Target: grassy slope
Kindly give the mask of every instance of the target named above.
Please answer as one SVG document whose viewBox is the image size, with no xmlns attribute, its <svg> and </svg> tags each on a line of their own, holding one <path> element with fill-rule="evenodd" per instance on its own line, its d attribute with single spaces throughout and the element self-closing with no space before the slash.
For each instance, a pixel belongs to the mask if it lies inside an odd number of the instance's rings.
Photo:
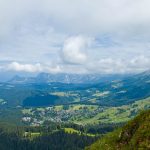
<svg viewBox="0 0 150 150">
<path fill-rule="evenodd" d="M 85 133 L 79 131 L 72 128 L 64 128 L 64 130 L 65 132 L 70 134 L 75 133 L 79 135 L 92 136 L 92 137 L 97 136 L 95 134 Z"/>
<path fill-rule="evenodd" d="M 138 150 L 138 149 L 142 150 L 146 150 L 150 149 L 150 110 L 143 112 L 138 116 L 127 124 L 124 127 L 113 132 L 108 134 L 86 149 L 87 150 L 126 150 Z"/>
<path fill-rule="evenodd" d="M 95 116 L 91 118 L 86 119 L 82 118 L 84 119 L 80 121 L 75 121 L 75 123 L 82 124 L 83 124 L 100 123 L 98 122 L 107 123 L 117 123 L 124 122 L 128 121 L 133 118 L 141 111 L 143 110 L 150 109 L 150 97 L 148 98 L 134 102 L 133 104 L 120 106 L 121 107 L 109 107 L 105 109 L 104 110 L 104 111 L 99 113 Z"/>
</svg>

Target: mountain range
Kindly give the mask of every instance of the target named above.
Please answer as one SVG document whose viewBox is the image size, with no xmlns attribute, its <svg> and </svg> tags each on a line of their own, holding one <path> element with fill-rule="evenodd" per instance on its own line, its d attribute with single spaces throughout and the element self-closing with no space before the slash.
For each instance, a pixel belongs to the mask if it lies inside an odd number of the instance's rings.
<svg viewBox="0 0 150 150">
<path fill-rule="evenodd" d="M 14 105 L 22 105 L 22 103 L 26 98 L 30 100 L 34 98 L 41 97 L 42 101 L 48 98 L 50 94 L 58 96 L 56 100 L 55 98 L 55 103 L 52 98 L 49 104 L 66 104 L 75 103 L 93 104 L 105 106 L 119 106 L 129 104 L 134 102 L 137 100 L 144 99 L 150 96 L 150 70 L 142 73 L 134 75 L 115 76 L 115 75 L 112 76 L 108 75 L 105 77 L 97 75 L 79 75 L 57 74 L 55 75 L 44 73 L 39 74 L 37 77 L 24 77 L 16 76 L 9 81 L 4 83 L 0 83 L 0 98 L 5 100 L 9 106 Z M 68 97 L 68 93 L 73 93 L 71 94 Z M 60 92 L 64 94 L 62 96 Z"/>
<path fill-rule="evenodd" d="M 111 81 L 117 79 L 121 79 L 129 75 L 113 74 L 115 75 L 109 74 L 108 75 L 102 74 L 53 74 L 45 73 L 41 73 L 34 77 L 24 77 L 16 75 L 12 79 L 7 82 L 17 84 L 34 83 L 53 83 L 53 82 L 69 84 L 71 83 L 76 84 L 90 84 L 102 82 Z"/>
</svg>

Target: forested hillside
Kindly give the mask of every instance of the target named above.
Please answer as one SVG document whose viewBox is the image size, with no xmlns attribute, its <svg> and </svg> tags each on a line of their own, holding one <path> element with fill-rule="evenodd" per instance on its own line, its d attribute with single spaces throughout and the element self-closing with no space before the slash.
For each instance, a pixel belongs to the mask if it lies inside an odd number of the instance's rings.
<svg viewBox="0 0 150 150">
<path fill-rule="evenodd" d="M 86 150 L 125 150 L 149 150 L 150 148 L 150 110 L 143 112 L 134 119 L 129 122 L 124 126 L 122 128 L 115 131 L 106 135 L 95 143 L 91 145 L 92 146 L 86 148 Z"/>
<path fill-rule="evenodd" d="M 25 128 L 21 127 L 9 126 L 8 127 L 1 125 L 0 132 L 0 150 L 80 150 L 84 149 L 84 147 L 89 145 L 93 143 L 97 138 L 93 136 L 89 136 L 85 134 L 84 135 L 77 133 L 73 132 L 71 133 L 64 130 L 59 130 L 51 132 L 47 132 L 42 129 L 43 128 L 33 129 L 34 130 L 38 130 L 35 132 L 32 131 L 28 128 L 26 128 L 27 131 L 25 132 Z"/>
</svg>

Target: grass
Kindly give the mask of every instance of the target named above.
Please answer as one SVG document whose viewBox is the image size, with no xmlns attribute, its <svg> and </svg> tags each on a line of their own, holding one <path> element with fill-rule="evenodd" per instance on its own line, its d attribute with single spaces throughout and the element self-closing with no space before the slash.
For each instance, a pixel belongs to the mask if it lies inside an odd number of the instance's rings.
<svg viewBox="0 0 150 150">
<path fill-rule="evenodd" d="M 26 132 L 25 131 L 24 136 L 31 140 L 33 140 L 35 138 L 40 136 L 42 134 L 39 132 Z"/>
<path fill-rule="evenodd" d="M 103 123 L 116 123 L 125 122 L 131 119 L 137 114 L 141 111 L 146 109 L 150 108 L 150 98 L 146 98 L 148 99 L 141 100 L 129 105 L 126 105 L 118 107 L 112 107 L 104 109 L 104 111 L 100 113 L 99 113 L 95 116 L 93 118 L 89 118 L 85 119 L 86 118 L 80 118 L 80 121 L 76 120 L 75 119 L 75 123 L 80 124 L 96 124 L 100 122 Z"/>
<path fill-rule="evenodd" d="M 63 97 L 67 95 L 66 94 L 65 92 L 53 92 L 55 93 L 50 93 L 50 94 Z"/>
<path fill-rule="evenodd" d="M 82 133 L 79 131 L 72 128 L 63 128 L 65 132 L 71 134 L 75 133 L 81 135 L 81 134 L 84 135 L 93 137 L 97 135 L 89 133 Z"/>
<path fill-rule="evenodd" d="M 40 133 L 38 132 L 33 132 L 35 133 L 31 133 L 31 137 L 34 138 L 40 136 Z"/>
<path fill-rule="evenodd" d="M 80 131 L 76 130 L 72 128 L 64 128 L 64 131 L 67 133 L 71 133 L 69 134 L 75 133 L 80 134 Z"/>
<path fill-rule="evenodd" d="M 89 110 L 90 111 L 94 110 L 98 108 L 98 105 L 91 105 L 77 104 L 72 104 L 74 105 L 69 105 L 68 109 L 67 110 L 69 111 L 74 110 L 72 111 L 83 109 L 85 108 Z M 53 107 L 55 111 L 60 111 L 64 109 L 63 105 L 57 105 L 59 106 L 55 106 Z"/>
<path fill-rule="evenodd" d="M 100 92 L 98 91 L 94 94 L 92 95 L 96 97 L 100 97 L 107 96 L 109 93 L 109 91 Z"/>
<path fill-rule="evenodd" d="M 99 107 L 96 105 L 85 105 L 80 104 L 76 105 L 70 105 L 69 109 L 74 110 L 78 110 L 86 108 L 87 109 L 90 111 L 97 109 Z"/>
<path fill-rule="evenodd" d="M 65 96 L 67 97 L 72 96 L 77 96 L 79 95 L 70 91 L 68 92 L 56 92 L 50 93 L 50 94 L 62 97 L 66 97 Z"/>
<path fill-rule="evenodd" d="M 33 113 L 32 114 L 32 109 L 23 109 L 22 112 L 23 114 L 27 114 L 32 115 Z"/>
<path fill-rule="evenodd" d="M 63 110 L 63 105 L 58 105 L 60 106 L 54 106 L 54 109 L 55 111 L 59 111 Z"/>
<path fill-rule="evenodd" d="M 150 140 L 149 142 L 150 134 L 150 123 L 149 125 L 150 119 L 150 110 L 149 110 L 142 112 L 136 117 L 132 120 L 131 120 L 125 125 L 121 128 L 108 134 L 107 134 L 96 142 L 90 146 L 85 149 L 88 150 L 100 150 L 98 149 L 107 150 L 132 150 L 130 149 L 137 150 L 146 150 L 150 149 Z"/>
</svg>

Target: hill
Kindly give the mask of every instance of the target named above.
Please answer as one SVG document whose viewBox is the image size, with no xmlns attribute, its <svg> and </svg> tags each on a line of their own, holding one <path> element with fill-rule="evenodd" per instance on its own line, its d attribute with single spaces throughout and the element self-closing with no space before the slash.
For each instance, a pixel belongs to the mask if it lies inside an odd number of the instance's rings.
<svg viewBox="0 0 150 150">
<path fill-rule="evenodd" d="M 123 127 L 113 132 L 108 134 L 89 147 L 86 148 L 86 150 L 125 150 L 138 150 L 136 149 L 146 150 L 150 149 L 150 110 L 143 112 L 138 116 L 129 122 Z"/>
<path fill-rule="evenodd" d="M 92 75 L 84 76 L 86 75 L 72 75 L 68 76 L 63 75 L 63 76 L 60 75 L 54 76 L 47 74 L 41 74 L 34 78 L 29 78 L 17 77 L 19 76 L 14 77 L 12 81 L 6 83 L 0 83 L 0 99 L 3 99 L 5 101 L 5 105 L 0 105 L 0 107 L 8 106 L 9 107 L 20 106 L 24 105 L 28 100 L 32 99 L 32 103 L 36 103 L 37 96 L 41 100 L 46 99 L 47 102 L 45 104 L 41 104 L 40 106 L 58 105 L 68 104 L 72 103 L 83 104 L 94 104 L 104 106 L 120 106 L 130 104 L 138 100 L 143 99 L 150 97 L 150 72 L 148 71 L 143 73 L 127 77 L 123 79 L 119 79 L 122 77 L 115 79 L 113 77 L 109 77 L 109 82 L 100 76 Z M 67 83 L 65 82 L 60 84 L 60 81 L 65 81 L 62 79 L 66 79 L 66 76 L 71 80 Z M 47 99 L 47 97 L 53 97 L 50 95 L 55 95 L 59 97 L 55 98 L 51 98 Z M 60 80 L 51 80 L 52 76 L 56 79 L 57 76 Z M 78 85 L 73 83 L 77 81 Z M 81 80 L 85 83 L 81 83 L 80 81 Z M 88 82 L 87 81 L 93 82 L 92 84 Z M 82 79 L 87 79 L 86 81 Z M 25 99 L 25 103 L 24 102 Z"/>
<path fill-rule="evenodd" d="M 96 103 L 100 105 L 107 106 L 119 106 L 129 104 L 134 102 L 140 99 L 142 99 L 146 98 L 150 96 L 150 71 L 147 71 L 145 72 L 128 77 L 127 77 L 122 80 L 114 80 L 110 82 L 103 83 L 99 83 L 91 85 L 91 87 L 88 87 L 88 93 L 93 93 L 93 97 L 91 97 L 92 101 L 90 99 L 89 102 Z"/>
<path fill-rule="evenodd" d="M 83 150 L 85 146 L 87 146 L 93 143 L 97 138 L 97 137 L 91 135 L 83 134 L 79 134 L 79 131 L 71 128 L 65 128 L 65 130 L 58 128 L 60 127 L 56 124 L 50 124 L 49 126 L 45 127 L 32 127 L 16 126 L 9 124 L 1 123 L 0 121 L 0 150 Z M 68 131 L 72 129 L 72 132 Z"/>
</svg>

